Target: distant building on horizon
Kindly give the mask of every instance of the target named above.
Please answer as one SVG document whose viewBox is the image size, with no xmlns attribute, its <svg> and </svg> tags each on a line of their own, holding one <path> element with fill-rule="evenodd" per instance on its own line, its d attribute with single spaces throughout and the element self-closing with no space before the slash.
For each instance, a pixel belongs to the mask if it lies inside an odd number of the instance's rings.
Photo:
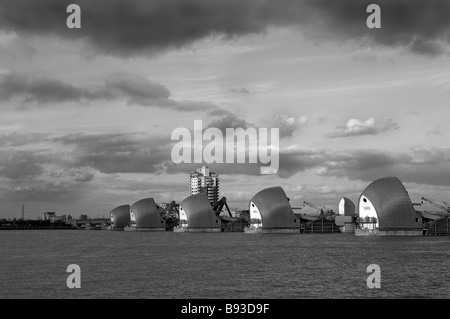
<svg viewBox="0 0 450 319">
<path fill-rule="evenodd" d="M 64 224 L 67 220 L 67 219 L 66 215 L 61 215 L 63 216 L 51 216 L 50 219 L 50 223 L 52 223 L 52 224 L 56 222 L 64 222 Z"/>
<path fill-rule="evenodd" d="M 50 220 L 51 218 L 56 216 L 56 213 L 54 212 L 44 212 L 43 214 L 43 218 L 44 222 L 46 220 Z"/>
<path fill-rule="evenodd" d="M 58 216 L 57 216 L 55 212 L 45 212 L 44 211 L 42 220 L 48 220 L 51 222 L 49 223 L 54 223 L 58 221 L 65 222 L 67 219 L 66 215 Z"/>
<path fill-rule="evenodd" d="M 219 199 L 219 178 L 217 172 L 210 172 L 208 166 L 203 166 L 195 172 L 190 172 L 190 182 L 189 186 L 190 190 L 190 195 L 195 195 L 201 193 L 206 193 L 209 201 L 210 201 L 211 205 L 215 205 Z"/>
</svg>

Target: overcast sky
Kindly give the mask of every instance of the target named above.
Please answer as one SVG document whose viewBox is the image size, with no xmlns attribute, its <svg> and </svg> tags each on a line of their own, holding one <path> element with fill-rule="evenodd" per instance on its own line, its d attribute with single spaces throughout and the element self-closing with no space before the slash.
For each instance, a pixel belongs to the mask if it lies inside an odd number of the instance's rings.
<svg viewBox="0 0 450 319">
<path fill-rule="evenodd" d="M 171 159 L 171 132 L 178 127 L 193 129 L 194 120 L 203 120 L 204 126 L 221 128 L 280 127 L 280 168 L 277 175 L 261 176 L 258 165 L 211 164 L 210 168 L 220 174 L 220 196 L 226 196 L 232 207 L 244 209 L 255 192 L 269 186 L 282 186 L 296 207 L 306 200 L 336 208 L 341 197 L 346 196 L 355 201 L 367 185 L 375 179 L 387 176 L 397 176 L 403 181 L 414 202 L 424 196 L 450 202 L 450 1 L 384 0 L 380 1 L 270 0 L 94 0 L 77 1 L 45 0 L 0 0 L 0 217 L 20 217 L 22 204 L 27 218 L 34 218 L 46 211 L 55 211 L 59 214 L 106 216 L 116 206 L 132 203 L 146 197 L 154 197 L 157 202 L 175 200 L 179 203 L 188 196 L 188 172 L 202 165 L 175 165 Z M 366 8 L 372 2 L 381 6 L 382 29 L 368 29 Z M 81 6 L 81 29 L 68 29 L 66 8 L 72 2 Z"/>
</svg>

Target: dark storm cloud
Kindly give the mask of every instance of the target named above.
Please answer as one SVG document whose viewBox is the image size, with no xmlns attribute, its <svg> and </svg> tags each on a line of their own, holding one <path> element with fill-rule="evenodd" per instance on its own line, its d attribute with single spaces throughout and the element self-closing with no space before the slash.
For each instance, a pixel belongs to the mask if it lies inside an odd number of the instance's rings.
<svg viewBox="0 0 450 319">
<path fill-rule="evenodd" d="M 357 179 L 365 174 L 369 176 L 368 172 L 377 174 L 381 168 L 392 167 L 399 163 L 411 163 L 412 157 L 407 154 L 392 154 L 381 151 L 363 150 L 338 151 L 316 150 L 295 150 L 293 151 L 285 151 L 280 153 L 280 177 L 287 177 L 293 174 L 310 169 L 319 169 L 321 175 L 336 176 L 343 177 L 347 176 L 352 179 Z M 372 177 L 366 177 L 362 180 L 365 180 Z"/>
<path fill-rule="evenodd" d="M 21 98 L 24 102 L 35 102 L 39 104 L 44 104 L 60 102 L 74 102 L 102 100 L 110 100 L 114 98 L 127 98 L 129 105 L 133 104 L 144 105 L 158 105 L 158 101 L 163 106 L 170 104 L 168 98 L 170 94 L 169 90 L 163 86 L 152 82 L 141 76 L 128 74 L 114 74 L 104 84 L 85 88 L 75 86 L 60 80 L 41 75 L 33 75 L 14 72 L 5 72 L 0 75 L 0 101 L 7 101 L 15 97 Z M 174 101 L 170 103 L 178 103 Z"/>
<path fill-rule="evenodd" d="M 335 132 L 326 135 L 331 138 L 348 137 L 352 136 L 373 135 L 377 135 L 383 133 L 387 131 L 394 130 L 398 129 L 398 125 L 391 120 L 377 121 L 373 118 L 371 118 L 366 121 L 362 121 L 357 119 L 349 119 L 346 125 L 337 127 Z"/>
<path fill-rule="evenodd" d="M 321 150 L 311 150 L 303 149 L 301 150 L 290 150 L 280 151 L 279 158 L 279 168 L 278 175 L 283 178 L 288 178 L 293 175 L 299 172 L 305 171 L 319 166 L 325 161 L 328 155 L 325 151 Z"/>
<path fill-rule="evenodd" d="M 134 133 L 122 134 L 118 133 L 102 134 L 72 133 L 74 134 L 65 135 L 53 138 L 52 141 L 55 142 L 60 142 L 65 145 L 70 145 L 74 144 L 78 146 L 85 147 L 98 145 L 105 148 L 112 149 L 119 148 L 128 145 L 134 146 L 134 145 L 138 144 L 138 141 L 133 139 Z"/>
<path fill-rule="evenodd" d="M 112 176 L 117 173 L 170 174 L 186 174 L 205 164 L 221 175 L 233 175 L 260 176 L 260 164 L 216 163 L 208 164 L 204 163 L 176 164 L 171 160 L 171 152 L 174 142 L 165 137 L 158 137 L 141 134 L 94 134 L 78 133 L 52 138 L 45 138 L 46 143 L 54 143 L 56 147 L 61 144 L 71 149 L 62 151 L 38 150 L 34 151 L 0 150 L 0 177 L 2 177 L 3 189 L 7 188 L 10 195 L 22 199 L 26 195 L 33 197 L 50 198 L 54 195 L 56 199 L 73 198 L 81 187 L 94 180 L 96 171 Z M 278 177 L 288 178 L 297 173 L 312 171 L 320 176 L 346 178 L 354 180 L 369 182 L 385 176 L 397 176 L 404 182 L 420 184 L 450 186 L 450 148 L 418 148 L 399 153 L 374 150 L 323 150 L 297 149 L 292 147 L 281 151 Z"/>
<path fill-rule="evenodd" d="M 15 72 L 2 72 L 0 75 L 0 101 L 7 101 L 16 98 L 26 103 L 34 103 L 38 105 L 45 105 L 59 103 L 74 102 L 78 103 L 86 101 L 105 100 L 110 100 L 117 97 L 114 94 L 113 90 L 107 90 L 106 86 L 78 87 L 60 80 L 43 75 L 27 74 Z"/>
<path fill-rule="evenodd" d="M 51 78 L 44 76 L 33 76 L 21 74 L 13 72 L 9 72 L 0 74 L 0 101 L 6 101 L 16 97 L 22 97 L 26 102 L 49 103 L 75 101 L 79 101 L 83 95 L 82 90 L 56 79 Z"/>
<path fill-rule="evenodd" d="M 120 56 L 154 53 L 161 50 L 181 47 L 194 41 L 215 33 L 231 36 L 264 30 L 266 17 L 255 17 L 263 14 L 262 10 L 257 10 L 261 1 L 252 0 L 248 1 L 229 0 L 225 1 L 179 0 L 172 1 L 160 0 L 149 1 L 133 0 L 126 1 L 120 0 L 103 0 L 93 1 L 83 0 L 75 1 L 47 0 L 33 1 L 29 0 L 13 1 L 0 1 L 0 26 L 5 30 L 9 30 L 27 34 L 55 34 L 66 39 L 77 39 L 86 38 L 93 47 L 104 53 Z M 69 30 L 66 26 L 66 8 L 69 3 L 79 4 L 82 9 L 82 28 L 78 30 Z"/>
<path fill-rule="evenodd" d="M 40 175 L 43 171 L 43 165 L 49 161 L 49 157 L 41 152 L 37 151 L 26 150 L 22 151 L 14 150 L 0 150 L 0 176 L 5 177 L 12 180 L 26 178 L 33 178 Z"/>
<path fill-rule="evenodd" d="M 142 76 L 127 74 L 116 74 L 106 81 L 106 89 L 116 91 L 121 95 L 129 98 L 128 104 L 146 105 L 150 105 L 156 101 L 161 101 L 166 104 L 170 96 L 170 91 L 162 85 L 150 81 Z"/>
<path fill-rule="evenodd" d="M 419 38 L 416 38 L 412 40 L 411 45 L 410 47 L 412 51 L 417 53 L 430 56 L 434 56 L 439 55 L 445 52 L 444 48 L 441 43 L 440 43 L 436 41 L 423 39 Z"/>
<path fill-rule="evenodd" d="M 376 43 L 388 46 L 404 46 L 416 53 L 430 55 L 436 55 L 443 52 L 444 46 L 448 46 L 450 42 L 450 2 L 446 0 L 380 0 L 376 1 L 366 0 L 342 0 L 338 1 L 318 0 L 302 0 L 302 5 L 310 9 L 317 23 L 309 21 L 307 31 L 312 37 L 316 36 L 344 40 L 367 38 L 372 40 Z M 366 13 L 367 6 L 372 3 L 380 5 L 381 11 L 381 29 L 370 29 L 366 27 L 366 20 L 370 13 Z M 318 25 L 323 23 L 323 28 Z"/>
<path fill-rule="evenodd" d="M 203 101 L 187 101 L 183 100 L 179 101 L 170 98 L 171 94 L 170 90 L 166 87 L 160 84 L 150 81 L 145 77 L 140 75 L 128 73 L 118 73 L 111 76 L 105 83 L 105 89 L 100 91 L 98 95 L 106 97 L 114 96 L 117 98 L 125 98 L 127 101 L 127 105 L 152 106 L 180 111 L 193 112 L 205 112 L 209 115 L 220 115 L 229 114 L 229 112 L 220 108 L 211 102 Z"/>
<path fill-rule="evenodd" d="M 10 147 L 14 147 L 26 145 L 33 144 L 43 141 L 43 140 L 46 136 L 46 134 L 40 133 L 23 133 L 13 132 L 13 133 L 5 135 L 0 135 L 0 147 L 4 147 L 6 146 Z"/>
<path fill-rule="evenodd" d="M 217 106 L 210 102 L 202 101 L 177 101 L 170 98 L 171 94 L 168 88 L 160 84 L 150 81 L 146 77 L 139 75 L 127 73 L 121 73 L 119 74 L 113 74 L 105 83 L 106 92 L 116 96 L 126 98 L 128 105 L 151 106 L 159 106 L 180 111 L 203 111 L 209 114 L 213 113 L 217 115 L 227 114 L 227 111 L 221 109 Z"/>
<path fill-rule="evenodd" d="M 0 28 L 5 31 L 14 31 L 19 34 L 43 35 L 56 35 L 67 40 L 82 39 L 95 51 L 114 56 L 152 55 L 162 51 L 183 47 L 207 36 L 216 34 L 230 37 L 265 32 L 269 26 L 299 26 L 301 31 L 315 39 L 323 37 L 338 41 L 357 39 L 367 37 L 382 45 L 406 46 L 414 52 L 433 55 L 442 52 L 440 41 L 449 44 L 450 16 L 450 3 L 445 0 L 379 0 L 374 2 L 381 6 L 382 28 L 375 30 L 366 28 L 367 6 L 375 1 L 369 0 L 342 0 L 338 1 L 320 0 L 173 0 L 154 0 L 150 1 L 132 0 L 125 1 L 121 0 L 64 0 L 25 0 L 15 1 L 1 0 L 0 5 Z M 82 29 L 71 30 L 66 27 L 66 8 L 71 2 L 81 5 Z"/>
<path fill-rule="evenodd" d="M 306 149 L 302 150 L 280 150 L 278 177 L 289 178 L 298 172 L 315 171 L 317 175 L 337 177 L 370 182 L 376 179 L 387 176 L 398 176 L 402 181 L 420 184 L 437 185 L 450 185 L 450 164 L 450 149 L 416 149 L 409 152 L 396 153 L 374 150 L 345 150 L 341 151 L 319 150 L 311 150 Z M 248 164 L 248 153 L 245 164 L 232 163 L 221 163 L 205 164 L 222 175 L 229 175 L 240 174 L 250 176 L 261 176 L 260 171 L 261 163 Z M 196 170 L 201 164 L 175 164 L 168 158 L 159 167 L 164 173 L 185 173 Z"/>
<path fill-rule="evenodd" d="M 0 74 L 0 101 L 8 101 L 14 98 L 17 98 L 26 103 L 34 103 L 40 105 L 45 105 L 69 102 L 80 103 L 101 100 L 125 99 L 128 106 L 134 105 L 146 107 L 156 107 L 178 111 L 193 112 L 204 112 L 212 116 L 219 116 L 226 115 L 231 113 L 219 107 L 213 103 L 205 101 L 192 101 L 184 100 L 178 101 L 170 98 L 171 92 L 163 85 L 155 83 L 140 75 L 125 73 L 112 74 L 104 83 L 87 87 L 78 87 L 60 80 L 40 75 L 33 75 L 14 72 L 4 72 Z"/>
<path fill-rule="evenodd" d="M 31 184 L 28 180 L 25 184 L 23 181 L 13 181 L 4 187 L 0 193 L 0 199 L 7 201 L 25 201 L 48 202 L 58 202 L 62 203 L 73 202 L 80 200 L 82 194 L 85 190 L 71 183 L 65 183 L 49 181 L 42 179 L 36 179 Z"/>
<path fill-rule="evenodd" d="M 220 116 L 229 114 L 233 114 L 228 111 L 219 107 L 212 102 L 204 101 L 189 101 L 176 101 L 172 108 L 176 110 L 185 111 L 202 112 L 206 112 L 207 115 L 212 116 Z"/>
<path fill-rule="evenodd" d="M 354 180 L 360 180 L 369 182 L 384 176 L 398 176 L 402 181 L 420 184 L 439 185 L 450 185 L 450 149 L 446 148 L 439 149 L 434 148 L 430 149 L 415 149 L 408 152 L 396 153 L 374 150 L 351 150 L 347 151 L 305 150 L 286 151 L 280 153 L 280 169 L 278 175 L 281 177 L 289 177 L 296 173 L 308 170 L 315 169 L 318 175 L 327 176 L 344 177 Z"/>
<path fill-rule="evenodd" d="M 73 166 L 78 167 L 89 166 L 103 173 L 109 174 L 114 173 L 157 173 L 157 165 L 163 162 L 170 159 L 171 143 L 165 138 L 147 138 L 138 134 L 90 134 L 79 133 L 58 137 L 53 139 L 54 142 L 59 142 L 65 145 L 72 145 L 76 148 L 70 153 L 73 159 Z"/>
<path fill-rule="evenodd" d="M 179 141 L 172 141 L 164 137 L 150 137 L 139 134 L 90 134 L 79 133 L 53 138 L 53 142 L 74 146 L 73 151 L 69 154 L 72 159 L 70 163 L 73 167 L 91 167 L 105 174 L 124 173 L 135 173 L 166 174 L 186 173 L 194 171 L 201 165 L 208 165 L 222 174 L 240 174 L 257 176 L 260 175 L 260 168 L 261 164 L 249 164 L 246 157 L 246 163 L 241 164 L 237 163 L 230 164 L 224 163 L 215 163 L 211 164 L 203 163 L 187 163 L 175 164 L 172 160 L 171 155 L 172 147 Z"/>
<path fill-rule="evenodd" d="M 177 141 L 171 141 L 166 137 L 158 137 L 141 134 L 94 134 L 78 133 L 52 138 L 42 137 L 47 143 L 62 144 L 72 149 L 63 151 L 37 150 L 0 150 L 0 177 L 4 177 L 11 181 L 29 181 L 37 179 L 66 180 L 72 181 L 75 188 L 80 183 L 90 182 L 94 179 L 96 170 L 105 174 L 126 173 L 172 174 L 192 172 L 201 165 L 206 165 L 223 175 L 241 174 L 251 176 L 260 176 L 260 163 L 249 164 L 247 153 L 245 163 L 190 163 L 175 164 L 171 157 L 172 148 Z M 388 152 L 380 150 L 345 150 L 337 151 L 288 148 L 280 151 L 280 162 L 278 176 L 282 178 L 288 178 L 299 172 L 314 171 L 321 176 L 331 176 L 369 182 L 384 176 L 397 176 L 404 182 L 433 185 L 450 185 L 450 148 L 416 148 L 406 152 Z M 54 167 L 47 170 L 45 166 Z"/>
</svg>

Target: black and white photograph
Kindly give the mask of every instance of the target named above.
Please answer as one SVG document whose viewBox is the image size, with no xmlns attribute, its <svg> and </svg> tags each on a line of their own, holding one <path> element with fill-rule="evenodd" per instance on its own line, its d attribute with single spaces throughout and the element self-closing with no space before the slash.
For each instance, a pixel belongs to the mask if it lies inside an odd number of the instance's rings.
<svg viewBox="0 0 450 319">
<path fill-rule="evenodd" d="M 298 299 L 450 299 L 450 281 L 450 9 L 450 0 L 0 0 L 0 299 L 121 299 L 174 300 L 174 304 L 165 303 L 169 315 L 217 316 L 277 315 L 276 300 L 289 300 L 298 312 Z"/>
</svg>

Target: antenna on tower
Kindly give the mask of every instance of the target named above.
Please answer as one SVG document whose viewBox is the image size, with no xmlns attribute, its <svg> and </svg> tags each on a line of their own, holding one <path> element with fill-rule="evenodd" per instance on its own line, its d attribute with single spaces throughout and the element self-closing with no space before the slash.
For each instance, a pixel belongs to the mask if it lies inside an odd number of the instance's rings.
<svg viewBox="0 0 450 319">
<path fill-rule="evenodd" d="M 24 205 L 22 205 L 22 220 L 24 220 Z"/>
</svg>

